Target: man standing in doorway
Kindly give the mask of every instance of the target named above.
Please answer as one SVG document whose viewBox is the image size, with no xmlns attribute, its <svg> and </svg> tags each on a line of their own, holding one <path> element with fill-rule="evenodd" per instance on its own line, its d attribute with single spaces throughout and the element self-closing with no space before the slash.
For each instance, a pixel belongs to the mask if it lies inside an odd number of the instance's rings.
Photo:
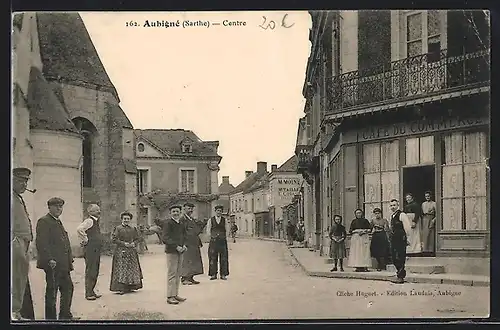
<svg viewBox="0 0 500 330">
<path fill-rule="evenodd" d="M 183 256 L 187 249 L 185 244 L 186 240 L 186 229 L 185 225 L 181 220 L 181 207 L 176 205 L 170 207 L 170 218 L 164 222 L 162 230 L 162 240 L 165 244 L 165 248 L 167 263 L 167 304 L 179 304 L 187 299 L 179 296 L 179 287 L 181 280 L 181 275 Z"/>
<path fill-rule="evenodd" d="M 222 280 L 226 280 L 229 273 L 228 251 L 226 227 L 226 222 L 224 217 L 222 217 L 223 209 L 223 205 L 217 205 L 215 208 L 216 215 L 210 218 L 208 224 L 207 224 L 210 237 L 210 241 L 208 250 L 209 264 L 209 272 L 210 280 L 214 280 L 217 279 L 217 273 L 219 267 L 220 279 Z"/>
<path fill-rule="evenodd" d="M 12 190 L 13 188 L 12 201 L 11 235 L 12 253 L 11 265 L 12 269 L 11 277 L 12 275 L 12 320 L 27 320 L 35 318 L 28 274 L 29 272 L 29 245 L 33 239 L 32 226 L 22 194 L 26 191 L 27 183 L 30 178 L 31 170 L 24 168 L 13 168 L 13 175 Z"/>
<path fill-rule="evenodd" d="M 94 291 L 98 279 L 100 264 L 101 246 L 100 215 L 101 211 L 99 206 L 96 204 L 90 204 L 87 209 L 89 217 L 82 222 L 77 228 L 77 232 L 82 241 L 82 244 L 84 248 L 84 255 L 86 267 L 85 270 L 85 296 L 87 300 L 96 300 L 102 296 Z"/>
<path fill-rule="evenodd" d="M 396 268 L 397 274 L 396 272 L 397 279 L 392 282 L 402 285 L 406 276 L 405 264 L 406 260 L 406 249 L 409 244 L 408 239 L 408 234 L 410 233 L 411 227 L 410 221 L 405 213 L 402 212 L 399 208 L 399 201 L 395 199 L 392 199 L 389 206 L 391 211 L 393 212 L 391 216 L 391 234 L 390 232 L 392 256 L 393 263 Z"/>
<path fill-rule="evenodd" d="M 194 276 L 197 275 L 203 274 L 203 263 L 200 249 L 203 245 L 199 236 L 202 232 L 207 222 L 199 221 L 192 217 L 194 208 L 194 204 L 190 203 L 185 203 L 183 207 L 184 209 L 181 218 L 181 222 L 183 222 L 186 227 L 186 243 L 187 251 L 184 253 L 183 258 L 181 276 L 182 274 L 181 280 L 183 285 L 188 285 L 199 284 L 199 281 L 194 280 Z"/>
<path fill-rule="evenodd" d="M 59 319 L 72 320 L 80 319 L 72 316 L 71 309 L 74 287 L 70 273 L 73 269 L 73 257 L 69 237 L 60 219 L 60 217 L 63 212 L 64 200 L 57 197 L 53 197 L 47 201 L 49 212 L 37 221 L 36 234 L 36 245 L 38 253 L 37 262 L 37 268 L 44 270 L 46 275 L 45 310 L 45 319 L 50 320 L 56 320 L 57 316 L 56 307 L 57 293 L 61 291 L 59 314 Z"/>
</svg>

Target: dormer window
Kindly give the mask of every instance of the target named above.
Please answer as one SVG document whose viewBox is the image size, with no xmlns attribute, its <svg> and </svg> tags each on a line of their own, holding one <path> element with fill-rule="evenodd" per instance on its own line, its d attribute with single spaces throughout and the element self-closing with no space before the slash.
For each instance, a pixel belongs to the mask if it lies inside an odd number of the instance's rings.
<svg viewBox="0 0 500 330">
<path fill-rule="evenodd" d="M 143 143 L 139 143 L 137 146 L 138 153 L 139 152 L 144 152 L 145 148 L 144 144 Z"/>
<path fill-rule="evenodd" d="M 191 153 L 192 151 L 192 145 L 190 144 L 183 144 L 182 147 L 182 152 L 185 153 Z"/>
</svg>

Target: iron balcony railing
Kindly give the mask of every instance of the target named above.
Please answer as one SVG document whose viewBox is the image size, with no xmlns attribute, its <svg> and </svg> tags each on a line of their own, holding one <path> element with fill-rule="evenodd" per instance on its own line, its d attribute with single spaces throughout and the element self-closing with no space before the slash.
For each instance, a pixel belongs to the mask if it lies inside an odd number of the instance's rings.
<svg viewBox="0 0 500 330">
<path fill-rule="evenodd" d="M 447 50 L 443 50 L 439 53 L 422 55 L 408 58 L 368 69 L 349 72 L 332 78 L 327 83 L 327 111 L 340 112 L 346 111 L 351 108 L 378 102 L 393 101 L 441 91 L 483 83 L 488 83 L 490 79 L 490 53 L 489 49 L 457 56 L 447 56 Z"/>
</svg>

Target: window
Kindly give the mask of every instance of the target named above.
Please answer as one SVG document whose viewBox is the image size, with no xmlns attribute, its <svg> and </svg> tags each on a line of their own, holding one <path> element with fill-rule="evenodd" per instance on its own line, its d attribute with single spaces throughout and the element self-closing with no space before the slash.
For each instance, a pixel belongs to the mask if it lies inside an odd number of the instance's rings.
<svg viewBox="0 0 500 330">
<path fill-rule="evenodd" d="M 148 193 L 150 188 L 148 185 L 148 178 L 149 170 L 145 169 L 138 169 L 137 172 L 137 184 L 138 194 L 143 194 Z"/>
<path fill-rule="evenodd" d="M 145 147 L 143 143 L 139 143 L 137 146 L 137 150 L 140 152 L 144 152 L 145 151 Z"/>
<path fill-rule="evenodd" d="M 246 213 L 249 212 L 248 201 L 249 200 L 245 199 L 245 205 L 244 210 Z"/>
<path fill-rule="evenodd" d="M 407 58 L 424 54 L 428 54 L 428 62 L 434 62 L 440 60 L 441 42 L 441 12 L 437 10 L 429 10 L 421 12 L 410 14 L 406 16 L 406 48 Z"/>
<path fill-rule="evenodd" d="M 192 146 L 189 144 L 183 144 L 182 147 L 182 152 L 185 153 L 191 153 L 192 151 Z"/>
<path fill-rule="evenodd" d="M 183 193 L 196 193 L 195 188 L 195 170 L 181 170 L 181 187 L 180 192 Z"/>
<path fill-rule="evenodd" d="M 366 144 L 363 147 L 364 181 L 364 206 L 365 214 L 368 219 L 372 216 L 373 208 L 380 207 L 385 215 L 390 214 L 389 207 L 390 200 L 399 197 L 399 140 L 389 142 Z"/>
<path fill-rule="evenodd" d="M 487 153 L 487 140 L 485 132 L 472 132 L 464 133 L 463 132 L 446 135 L 442 147 L 443 160 L 442 171 L 442 188 L 443 230 L 486 230 L 487 204 L 486 175 L 486 170 L 485 161 Z"/>
<path fill-rule="evenodd" d="M 410 138 L 406 139 L 405 148 L 405 153 L 406 165 L 416 165 L 434 163 L 434 136 L 424 136 L 426 137 L 414 138 Z"/>
</svg>

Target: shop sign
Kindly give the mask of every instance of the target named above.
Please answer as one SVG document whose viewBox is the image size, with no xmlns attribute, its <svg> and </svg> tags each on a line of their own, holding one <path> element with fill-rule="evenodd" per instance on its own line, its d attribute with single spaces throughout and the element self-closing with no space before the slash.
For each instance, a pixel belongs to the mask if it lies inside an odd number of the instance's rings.
<svg viewBox="0 0 500 330">
<path fill-rule="evenodd" d="M 484 117 L 469 117 L 465 118 L 459 117 L 448 117 L 450 118 L 430 119 L 424 119 L 382 126 L 373 126 L 357 132 L 357 141 L 360 142 L 376 139 L 387 138 L 391 138 L 416 134 L 429 133 L 440 131 L 471 127 L 489 124 L 489 119 Z"/>
</svg>

